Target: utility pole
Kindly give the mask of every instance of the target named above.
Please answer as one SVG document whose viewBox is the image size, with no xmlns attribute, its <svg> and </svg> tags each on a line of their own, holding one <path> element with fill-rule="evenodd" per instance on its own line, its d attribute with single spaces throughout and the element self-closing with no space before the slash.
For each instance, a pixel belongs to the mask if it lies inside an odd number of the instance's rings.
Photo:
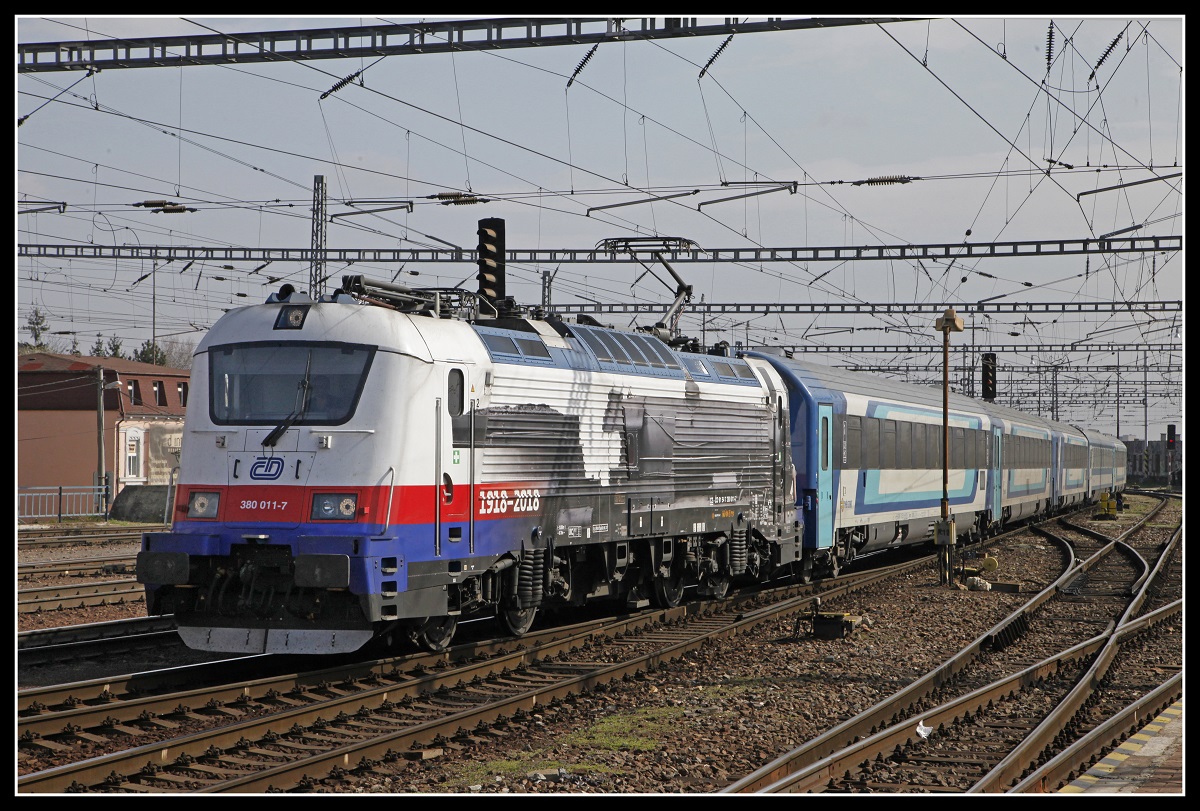
<svg viewBox="0 0 1200 811">
<path fill-rule="evenodd" d="M 313 256 L 310 271 L 309 295 L 317 301 L 325 289 L 324 260 L 320 251 L 324 250 L 326 243 L 326 200 L 325 177 L 317 174 L 314 178 L 313 196 L 312 243 Z"/>
<path fill-rule="evenodd" d="M 151 355 L 152 363 L 157 363 L 156 322 L 156 278 L 157 260 L 152 263 L 151 279 L 152 277 L 152 326 Z"/>
<path fill-rule="evenodd" d="M 557 267 L 553 273 L 543 270 L 542 273 L 542 284 L 541 305 L 544 311 L 549 312 L 551 308 L 551 304 L 552 294 L 551 290 L 553 280 L 558 271 Z"/>
<path fill-rule="evenodd" d="M 1059 419 L 1058 406 L 1058 375 L 1059 367 L 1056 365 L 1052 367 L 1052 389 L 1051 393 L 1052 399 L 1052 408 L 1051 412 L 1053 420 L 1057 421 Z"/>
<path fill-rule="evenodd" d="M 1149 471 L 1149 445 L 1148 422 L 1148 353 L 1144 350 L 1143 357 L 1143 389 L 1144 433 L 1143 456 L 1143 475 L 1148 477 Z"/>
</svg>

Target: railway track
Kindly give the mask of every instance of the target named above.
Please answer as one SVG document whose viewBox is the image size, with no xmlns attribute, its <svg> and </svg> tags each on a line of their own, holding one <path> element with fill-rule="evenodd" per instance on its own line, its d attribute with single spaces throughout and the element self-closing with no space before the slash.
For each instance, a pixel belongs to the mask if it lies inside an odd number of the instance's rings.
<svg viewBox="0 0 1200 811">
<path fill-rule="evenodd" d="M 250 657 L 171 672 L 21 692 L 18 733 L 21 750 L 72 762 L 19 777 L 18 792 L 189 792 L 311 790 L 316 781 L 334 785 L 346 779 L 346 768 L 369 771 L 377 764 L 424 755 L 456 738 L 509 734 L 545 705 L 656 668 L 718 638 L 735 636 L 760 623 L 811 611 L 820 597 L 862 589 L 900 572 L 930 565 L 926 558 L 838 581 L 834 586 L 798 586 L 553 629 L 521 638 L 456 645 L 447 652 L 343 664 L 317 671 L 263 677 L 264 667 L 289 662 L 278 657 Z M 153 695 L 168 682 L 187 686 Z M 243 681 L 229 682 L 230 674 L 244 668 Z M 194 732 L 195 725 L 216 727 Z"/>
<path fill-rule="evenodd" d="M 131 575 L 135 573 L 136 555 L 117 555 L 18 563 L 18 580 L 23 581 L 37 580 L 53 576 L 66 578 L 73 577 L 86 577 L 120 575 Z"/>
<path fill-rule="evenodd" d="M 17 613 L 29 613 L 99 605 L 107 605 L 134 602 L 145 602 L 145 587 L 134 579 L 123 579 L 82 585 L 44 586 L 18 591 Z"/>
<path fill-rule="evenodd" d="M 1044 790 L 1050 782 L 1081 769 L 1095 750 L 1081 745 L 1075 755 L 1061 754 L 1093 727 L 1105 726 L 1109 717 L 1137 715 L 1122 706 L 1166 706 L 1182 693 L 1182 599 L 1141 614 L 1154 583 L 1170 582 L 1171 565 L 1164 565 L 1178 547 L 1180 531 L 1163 545 L 1158 528 L 1147 526 L 1155 510 L 1120 535 L 1121 539 L 1152 533 L 1154 541 L 1065 537 L 1043 526 L 1037 529 L 1055 542 L 1067 561 L 1062 576 L 1004 621 L 927 676 L 866 711 L 727 787 L 725 793 L 1000 792 L 1019 784 L 1022 791 Z M 1038 761 L 1056 761 L 1054 776 L 1023 777 Z M 1155 548 L 1161 552 L 1147 563 L 1136 549 Z M 1124 673 L 1133 674 L 1118 688 L 1115 680 Z"/>
<path fill-rule="evenodd" d="M 702 613 L 672 618 L 650 611 L 656 619 L 647 627 L 645 618 L 623 618 L 627 626 L 611 630 L 574 628 L 580 635 L 566 642 L 592 669 L 580 668 L 578 659 L 548 646 L 541 634 L 519 641 L 474 641 L 441 655 L 414 656 L 348 664 L 349 672 L 334 668 L 264 677 L 264 656 L 176 670 L 119 678 L 19 693 L 21 713 L 20 751 L 54 752 L 63 762 L 77 756 L 107 762 L 121 753 L 96 754 L 112 746 L 134 745 L 133 766 L 112 761 L 102 780 L 83 772 L 69 778 L 70 763 L 21 777 L 18 791 L 207 792 L 346 790 L 397 760 L 423 758 L 447 745 L 515 735 L 548 703 L 649 670 L 672 659 L 668 651 L 683 644 L 675 634 L 677 624 L 693 624 L 704 635 L 717 632 L 700 626 Z M 645 652 L 642 670 L 626 670 L 601 651 L 606 639 L 622 648 L 622 657 L 658 644 L 660 653 Z M 1029 617 L 1000 624 L 987 644 L 1017 649 Z M 179 732 L 199 725 L 217 725 L 217 742 L 198 748 L 177 743 Z M 268 726 L 265 732 L 230 737 L 232 727 L 290 713 L 291 725 Z M 499 670 L 486 674 L 457 669 L 461 657 L 478 657 Z M 385 702 L 373 704 L 373 688 L 405 699 L 405 712 L 393 712 Z M 1058 541 L 1066 572 L 1082 563 L 1069 543 Z M 366 730 L 383 725 L 396 735 L 384 749 Z M 1112 551 L 1087 570 L 1091 584 L 1103 580 L 1099 561 L 1129 557 Z M 1015 666 L 1046 659 L 1032 645 L 1013 660 Z M 509 690 L 507 712 L 498 698 L 481 703 L 480 693 Z M 278 763 L 302 758 L 311 770 L 299 773 Z M 745 620 L 760 610 L 765 622 L 766 608 L 746 609 L 744 603 L 737 611 Z M 315 746 L 340 753 L 323 759 L 310 753 Z M 238 740 L 253 741 L 253 754 L 230 745 Z M 332 704 L 315 709 L 346 694 L 353 697 L 336 710 Z M 1159 567 L 1161 579 L 1169 582 L 1170 562 Z M 152 693 L 166 693 L 162 705 L 151 704 Z M 787 607 L 798 619 L 813 610 Z M 1054 670 L 1066 672 L 1076 665 L 1066 660 Z M 171 690 L 169 678 L 179 678 L 184 685 Z M 303 709 L 316 716 L 306 727 Z M 435 721 L 439 713 L 448 713 L 451 720 Z M 128 703 L 126 695 L 147 703 Z M 571 628 L 545 633 L 570 634 Z M 1131 558 L 1129 574 L 1137 570 Z"/>
<path fill-rule="evenodd" d="M 99 527 L 83 526 L 67 528 L 54 528 L 18 529 L 18 550 L 32 550 L 68 546 L 99 546 L 118 543 L 139 543 L 144 532 L 164 530 L 166 525 L 146 525 L 133 527 Z"/>
<path fill-rule="evenodd" d="M 182 648 L 172 614 L 67 626 L 19 632 L 17 636 L 17 649 L 21 667 L 35 667 L 54 664 L 69 660 L 92 660 L 125 656 L 142 651 Z"/>
</svg>

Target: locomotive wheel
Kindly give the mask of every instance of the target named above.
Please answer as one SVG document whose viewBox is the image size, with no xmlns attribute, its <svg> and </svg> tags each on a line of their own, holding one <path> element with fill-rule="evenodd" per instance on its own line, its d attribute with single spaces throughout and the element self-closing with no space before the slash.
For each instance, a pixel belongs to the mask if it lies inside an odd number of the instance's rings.
<svg viewBox="0 0 1200 811">
<path fill-rule="evenodd" d="M 679 605 L 684 593 L 684 581 L 681 573 L 672 573 L 664 577 L 656 577 L 654 581 L 654 593 L 656 605 L 661 608 L 673 608 Z"/>
<path fill-rule="evenodd" d="M 449 616 L 430 617 L 415 635 L 415 641 L 423 648 L 431 652 L 440 652 L 449 648 L 457 627 L 457 618 Z"/>
<path fill-rule="evenodd" d="M 523 609 L 509 608 L 501 608 L 497 613 L 497 618 L 501 628 L 504 632 L 514 636 L 522 636 L 528 632 L 532 626 L 537 614 L 537 607 Z"/>
</svg>

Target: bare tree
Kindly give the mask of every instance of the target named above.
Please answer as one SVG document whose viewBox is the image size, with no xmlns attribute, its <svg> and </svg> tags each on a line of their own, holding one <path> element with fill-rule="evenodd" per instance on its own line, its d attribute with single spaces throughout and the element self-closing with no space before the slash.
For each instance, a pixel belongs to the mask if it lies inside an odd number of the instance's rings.
<svg viewBox="0 0 1200 811">
<path fill-rule="evenodd" d="M 195 348 L 195 342 L 185 339 L 174 338 L 163 340 L 160 344 L 160 348 L 165 355 L 165 365 L 175 368 L 190 369 L 192 365 L 193 355 Z"/>
</svg>

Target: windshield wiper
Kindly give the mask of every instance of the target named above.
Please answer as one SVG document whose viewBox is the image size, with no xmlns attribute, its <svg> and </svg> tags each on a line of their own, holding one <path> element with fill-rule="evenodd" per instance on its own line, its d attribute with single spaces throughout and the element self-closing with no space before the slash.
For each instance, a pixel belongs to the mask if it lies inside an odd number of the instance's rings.
<svg viewBox="0 0 1200 811">
<path fill-rule="evenodd" d="M 283 435 L 294 423 L 298 419 L 302 416 L 304 409 L 298 411 L 294 411 L 279 425 L 268 434 L 262 441 L 263 447 L 273 447 Z"/>
<path fill-rule="evenodd" d="M 271 431 L 262 441 L 262 447 L 273 447 L 292 425 L 306 413 L 308 406 L 309 398 L 308 394 L 311 387 L 310 376 L 312 353 L 309 349 L 303 380 L 297 385 L 300 390 L 300 402 L 299 407 L 286 417 L 283 422 Z"/>
</svg>

